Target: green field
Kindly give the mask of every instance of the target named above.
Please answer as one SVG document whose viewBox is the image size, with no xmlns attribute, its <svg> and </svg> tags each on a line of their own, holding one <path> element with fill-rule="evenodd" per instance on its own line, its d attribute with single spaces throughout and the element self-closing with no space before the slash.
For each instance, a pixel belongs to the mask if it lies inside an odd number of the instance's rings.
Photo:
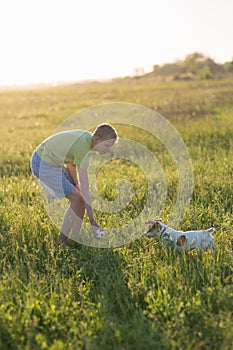
<svg viewBox="0 0 233 350">
<path fill-rule="evenodd" d="M 204 349 L 229 350 L 233 348 L 233 256 L 232 252 L 233 244 L 233 80 L 209 80 L 185 82 L 181 81 L 161 83 L 140 79 L 59 87 L 43 90 L 0 92 L 1 137 L 0 160 L 0 312 L 0 350 L 39 349 L 59 350 L 68 349 L 108 350 Z M 167 249 L 158 240 L 149 240 L 144 236 L 119 248 L 99 249 L 71 242 L 67 248 L 57 249 L 58 230 L 46 213 L 40 194 L 39 185 L 31 175 L 29 161 L 34 148 L 68 117 L 84 108 L 115 101 L 136 103 L 156 110 L 168 119 L 177 129 L 186 144 L 192 160 L 194 180 L 194 189 L 191 201 L 178 228 L 188 230 L 215 227 L 214 235 L 216 243 L 216 250 L 203 252 L 196 250 L 179 254 Z M 132 164 L 122 161 L 103 169 L 98 176 L 98 190 L 103 198 L 113 200 L 116 194 L 115 187 L 119 178 L 129 179 L 136 193 L 131 204 L 119 215 L 101 215 L 98 211 L 95 216 L 102 226 L 121 225 L 140 214 L 143 207 L 143 194 L 146 189 L 145 179 L 139 169 Z M 166 149 L 142 132 L 136 132 L 133 128 L 120 126 L 118 131 L 120 136 L 138 141 L 153 152 L 160 162 L 166 177 L 168 193 L 161 217 L 166 224 L 176 197 L 177 179 L 173 162 Z M 137 228 L 142 234 L 146 227 L 142 224 Z"/>
</svg>

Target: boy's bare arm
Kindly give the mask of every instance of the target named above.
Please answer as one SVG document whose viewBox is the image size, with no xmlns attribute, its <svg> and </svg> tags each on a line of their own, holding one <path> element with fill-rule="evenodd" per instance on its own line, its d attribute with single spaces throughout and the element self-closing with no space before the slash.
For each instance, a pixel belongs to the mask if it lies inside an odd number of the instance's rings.
<svg viewBox="0 0 233 350">
<path fill-rule="evenodd" d="M 72 179 L 75 186 L 79 189 L 80 189 L 78 180 L 77 175 L 76 165 L 72 163 L 69 163 L 66 165 L 69 173 Z"/>
<path fill-rule="evenodd" d="M 79 171 L 79 176 L 81 191 L 83 197 L 85 202 L 85 205 L 88 215 L 91 225 L 93 226 L 100 227 L 94 219 L 91 201 L 89 190 L 89 184 L 88 175 L 87 171 L 80 168 Z"/>
</svg>

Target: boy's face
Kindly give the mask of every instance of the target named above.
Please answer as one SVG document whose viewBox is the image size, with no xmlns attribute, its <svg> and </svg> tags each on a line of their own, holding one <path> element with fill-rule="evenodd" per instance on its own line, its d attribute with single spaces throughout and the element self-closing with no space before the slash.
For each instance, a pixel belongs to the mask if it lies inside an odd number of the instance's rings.
<svg viewBox="0 0 233 350">
<path fill-rule="evenodd" d="M 108 140 L 103 140 L 99 138 L 96 138 L 94 141 L 92 149 L 102 155 L 106 153 L 111 152 L 113 145 L 114 147 L 115 142 L 116 141 L 112 139 Z"/>
</svg>

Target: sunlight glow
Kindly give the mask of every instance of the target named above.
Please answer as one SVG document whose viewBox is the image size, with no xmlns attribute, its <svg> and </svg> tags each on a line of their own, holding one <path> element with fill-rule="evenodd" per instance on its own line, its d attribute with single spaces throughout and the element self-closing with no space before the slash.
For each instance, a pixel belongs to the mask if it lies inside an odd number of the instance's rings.
<svg viewBox="0 0 233 350">
<path fill-rule="evenodd" d="M 116 1 L 100 0 L 96 1 L 92 0 L 9 0 L 1 2 L 0 9 L 0 85 L 82 80 L 87 79 L 102 79 L 128 75 L 132 75 L 135 68 L 142 68 L 146 71 L 151 71 L 154 65 L 181 59 L 187 54 L 195 51 L 199 51 L 220 62 L 233 60 L 232 42 L 233 26 L 232 22 L 233 4 L 232 0 L 187 0 L 166 0 L 158 2 L 153 0 L 120 0 Z"/>
</svg>

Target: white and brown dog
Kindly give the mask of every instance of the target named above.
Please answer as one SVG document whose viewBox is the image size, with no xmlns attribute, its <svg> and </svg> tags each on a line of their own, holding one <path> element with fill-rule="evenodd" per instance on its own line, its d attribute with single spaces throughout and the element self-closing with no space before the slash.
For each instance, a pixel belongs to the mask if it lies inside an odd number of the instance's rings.
<svg viewBox="0 0 233 350">
<path fill-rule="evenodd" d="M 151 220 L 145 223 L 149 225 L 147 232 L 145 233 L 148 238 L 157 237 L 161 239 L 164 244 L 173 246 L 178 250 L 190 250 L 196 248 L 203 250 L 210 248 L 214 246 L 214 237 L 210 234 L 216 229 L 210 228 L 206 230 L 194 231 L 177 231 L 163 224 L 161 220 L 158 219 L 153 221 Z"/>
</svg>

